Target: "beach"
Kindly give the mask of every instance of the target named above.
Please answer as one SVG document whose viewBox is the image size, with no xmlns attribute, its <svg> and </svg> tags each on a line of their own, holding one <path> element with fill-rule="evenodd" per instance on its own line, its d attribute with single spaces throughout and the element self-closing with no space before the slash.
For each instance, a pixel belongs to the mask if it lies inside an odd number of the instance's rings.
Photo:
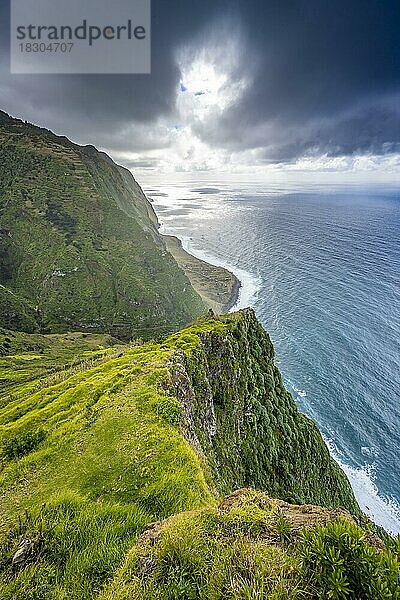
<svg viewBox="0 0 400 600">
<path fill-rule="evenodd" d="M 237 304 L 242 286 L 241 280 L 230 270 L 220 265 L 214 264 L 203 258 L 197 256 L 183 247 L 183 242 L 178 237 L 170 235 L 163 235 L 167 249 L 173 256 L 179 265 L 184 271 L 193 287 L 201 297 L 208 308 L 219 314 L 229 313 Z"/>
</svg>

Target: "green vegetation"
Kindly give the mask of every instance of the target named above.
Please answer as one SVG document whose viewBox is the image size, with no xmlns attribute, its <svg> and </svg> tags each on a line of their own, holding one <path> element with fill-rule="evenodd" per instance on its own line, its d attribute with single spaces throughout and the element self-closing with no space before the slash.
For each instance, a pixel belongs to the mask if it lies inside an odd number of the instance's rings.
<svg viewBox="0 0 400 600">
<path fill-rule="evenodd" d="M 41 380 L 47 385 L 54 384 L 73 372 L 78 372 L 86 370 L 101 362 L 108 360 L 111 356 L 120 351 L 118 344 L 122 343 L 108 334 L 92 334 L 75 332 L 66 334 L 52 334 L 48 335 L 30 334 L 0 329 L 0 393 L 2 397 L 1 407 L 5 406 L 6 400 L 13 400 L 20 391 L 24 394 L 42 386 Z"/>
<path fill-rule="evenodd" d="M 91 146 L 79 146 L 48 131 L 12 118 L 0 111 L 0 278 L 1 326 L 8 329 L 57 333 L 71 330 L 107 332 L 124 339 L 158 336 L 176 330 L 190 322 L 205 310 L 205 305 L 168 251 L 157 229 L 157 220 L 151 205 L 129 171 L 117 166 L 108 156 Z"/>
<path fill-rule="evenodd" d="M 181 270 L 158 233 L 156 215 L 132 175 L 91 146 L 79 147 L 63 137 L 0 114 L 0 299 L 2 310 L 0 343 L 0 599 L 4 600 L 263 600 L 398 600 L 400 596 L 398 544 L 389 539 L 387 548 L 373 533 L 376 529 L 360 511 L 345 475 L 331 458 L 316 425 L 298 411 L 276 368 L 272 343 L 250 309 L 221 317 L 203 316 L 192 325 L 165 338 L 161 334 L 173 332 L 209 307 L 230 303 L 233 275 L 191 258 L 173 241 L 175 255 L 190 277 Z"/>
<path fill-rule="evenodd" d="M 168 373 L 168 362 L 176 348 L 172 342 L 161 345 L 150 343 L 104 349 L 84 350 L 81 365 L 75 357 L 75 366 L 63 368 L 29 382 L 24 367 L 40 360 L 46 366 L 46 359 L 32 353 L 7 357 L 15 367 L 3 376 L 9 382 L 14 373 L 16 384 L 0 412 L 1 468 L 0 482 L 2 497 L 0 531 L 2 582 L 0 586 L 0 597 L 6 599 L 67 598 L 92 598 L 119 565 L 145 523 L 190 508 L 196 508 L 213 502 L 201 460 L 181 434 L 177 424 L 182 413 L 180 403 L 163 389 Z M 13 566 L 11 560 L 22 540 L 27 540 L 28 556 L 21 567 Z M 56 356 L 61 336 L 51 336 L 52 341 L 43 354 Z M 18 375 L 18 364 L 23 375 Z"/>
<path fill-rule="evenodd" d="M 190 327 L 162 341 L 122 345 L 108 337 L 113 346 L 105 348 L 106 335 L 75 334 L 42 336 L 3 331 L 0 341 L 3 353 L 10 352 L 1 359 L 3 393 L 0 412 L 1 510 L 0 560 L 1 570 L 0 597 L 5 599 L 74 598 L 79 600 L 95 598 L 106 583 L 113 578 L 145 524 L 177 513 L 207 507 L 208 514 L 220 496 L 242 485 L 252 485 L 289 501 L 312 502 L 333 507 L 343 506 L 358 516 L 359 510 L 345 476 L 331 458 L 316 427 L 297 411 L 293 400 L 283 387 L 273 361 L 273 346 L 250 309 L 229 316 L 203 318 Z M 289 532 L 285 520 L 278 516 L 277 535 L 284 542 Z M 20 564 L 11 561 L 18 549 L 24 554 Z M 228 554 L 220 560 L 231 560 Z"/>
<path fill-rule="evenodd" d="M 143 534 L 128 556 L 124 565 L 106 591 L 99 597 L 103 600 L 256 600 L 262 599 L 279 600 L 323 599 L 342 600 L 393 600 L 399 597 L 400 576 L 399 553 L 384 547 L 380 541 L 364 532 L 348 515 L 342 515 L 315 507 L 297 506 L 270 499 L 264 494 L 249 489 L 240 491 L 227 498 L 217 507 L 209 507 L 175 516 L 151 528 Z"/>
<path fill-rule="evenodd" d="M 317 427 L 311 420 L 298 411 L 291 395 L 285 390 L 280 373 L 274 362 L 274 349 L 269 337 L 257 320 L 251 309 L 216 319 L 214 329 L 206 334 L 199 333 L 201 343 L 194 346 L 190 354 L 175 356 L 174 380 L 176 393 L 191 416 L 187 435 L 190 440 L 197 439 L 212 471 L 212 476 L 220 493 L 225 494 L 235 489 L 248 486 L 266 490 L 271 496 L 298 503 L 312 502 L 323 506 L 346 507 L 355 515 L 359 510 L 348 481 L 336 462 L 331 459 Z"/>
<path fill-rule="evenodd" d="M 323 597 L 339 600 L 343 598 L 364 598 L 368 600 L 393 600 L 400 597 L 400 543 L 389 544 L 386 548 L 371 536 L 366 535 L 365 531 L 346 520 L 342 519 L 324 526 L 319 526 L 303 532 L 298 554 L 300 561 L 300 572 L 304 581 L 308 583 L 313 592 L 312 597 L 316 598 Z"/>
</svg>

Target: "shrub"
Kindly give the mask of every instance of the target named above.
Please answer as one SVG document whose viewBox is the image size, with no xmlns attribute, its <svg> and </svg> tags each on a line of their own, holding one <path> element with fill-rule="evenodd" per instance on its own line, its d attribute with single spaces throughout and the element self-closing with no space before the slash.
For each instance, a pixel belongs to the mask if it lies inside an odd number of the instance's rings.
<svg viewBox="0 0 400 600">
<path fill-rule="evenodd" d="M 180 403 L 175 397 L 169 396 L 160 396 L 155 402 L 153 406 L 156 413 L 169 424 L 177 426 L 180 422 L 182 418 L 183 414 L 182 407 Z"/>
<path fill-rule="evenodd" d="M 301 575 L 312 591 L 312 598 L 325 598 L 333 600 L 349 599 L 354 600 L 394 600 L 399 597 L 400 583 L 400 574 L 398 557 L 390 549 L 382 550 L 368 542 L 367 535 L 361 528 L 342 518 L 323 526 L 317 526 L 302 533 L 299 549 Z"/>
</svg>

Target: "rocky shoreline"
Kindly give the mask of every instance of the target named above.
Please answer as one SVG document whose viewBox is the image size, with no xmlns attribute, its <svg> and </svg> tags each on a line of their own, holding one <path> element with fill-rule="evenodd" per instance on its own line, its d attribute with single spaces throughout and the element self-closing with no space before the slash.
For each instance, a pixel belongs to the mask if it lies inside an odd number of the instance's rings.
<svg viewBox="0 0 400 600">
<path fill-rule="evenodd" d="M 240 291 L 242 287 L 242 283 L 233 272 L 232 275 L 234 278 L 234 282 L 232 288 L 230 301 L 222 308 L 222 313 L 227 313 L 231 311 L 236 305 L 239 299 Z"/>
</svg>

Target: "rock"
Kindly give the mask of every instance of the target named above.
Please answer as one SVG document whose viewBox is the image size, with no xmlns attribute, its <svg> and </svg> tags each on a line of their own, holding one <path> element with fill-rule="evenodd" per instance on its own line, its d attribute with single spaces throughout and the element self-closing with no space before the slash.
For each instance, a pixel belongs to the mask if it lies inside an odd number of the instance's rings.
<svg viewBox="0 0 400 600">
<path fill-rule="evenodd" d="M 26 538 L 24 538 L 20 543 L 17 550 L 12 559 L 12 564 L 15 565 L 19 564 L 25 561 L 30 553 L 31 551 L 32 546 L 30 540 Z"/>
</svg>

